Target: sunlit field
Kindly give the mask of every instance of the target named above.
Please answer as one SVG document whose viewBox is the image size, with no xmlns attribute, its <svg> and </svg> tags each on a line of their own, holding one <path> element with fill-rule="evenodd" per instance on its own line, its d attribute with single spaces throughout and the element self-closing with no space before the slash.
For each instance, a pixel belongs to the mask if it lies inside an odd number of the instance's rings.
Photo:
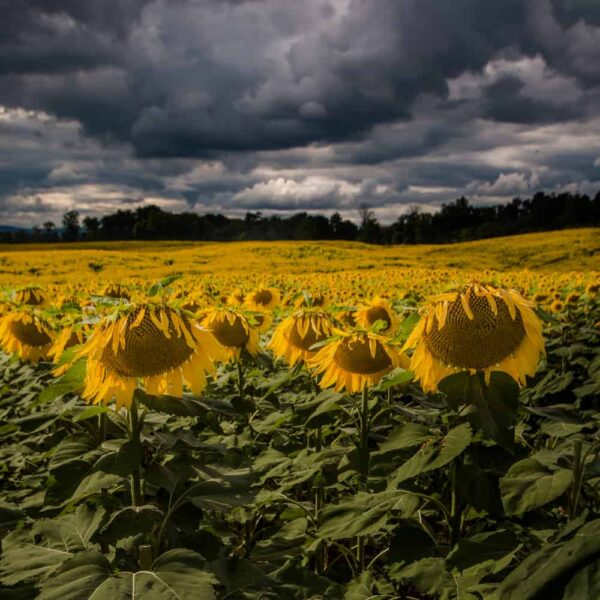
<svg viewBox="0 0 600 600">
<path fill-rule="evenodd" d="M 600 230 L 581 229 L 439 246 L 375 246 L 346 242 L 243 242 L 221 243 L 130 242 L 0 246 L 0 537 L 0 598 L 47 600 L 310 599 L 579 600 L 600 597 Z"/>
</svg>

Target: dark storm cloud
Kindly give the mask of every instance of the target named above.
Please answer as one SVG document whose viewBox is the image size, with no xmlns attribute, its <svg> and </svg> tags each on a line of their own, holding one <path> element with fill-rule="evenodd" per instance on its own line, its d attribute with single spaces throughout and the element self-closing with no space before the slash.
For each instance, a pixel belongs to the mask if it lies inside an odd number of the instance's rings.
<svg viewBox="0 0 600 600">
<path fill-rule="evenodd" d="M 101 0 L 6 0 L 0 6 L 0 104 L 8 111 L 0 115 L 0 203 L 10 211 L 20 202 L 32 211 L 51 206 L 55 214 L 71 204 L 90 212 L 108 210 L 124 199 L 150 198 L 167 206 L 193 206 L 227 211 L 244 208 L 272 210 L 350 210 L 364 201 L 391 212 L 391 207 L 413 203 L 431 206 L 464 193 L 484 201 L 535 191 L 535 186 L 565 186 L 578 179 L 590 185 L 599 180 L 600 86 L 600 3 L 593 0 L 304 0 Z"/>
<path fill-rule="evenodd" d="M 15 0 L 7 12 L 12 15 L 2 26 L 8 34 L 1 53 L 0 71 L 5 73 L 0 100 L 10 106 L 24 106 L 79 120 L 87 132 L 131 141 L 140 156 L 210 156 L 212 152 L 273 149 L 362 137 L 376 124 L 410 118 L 412 102 L 423 92 L 446 96 L 448 80 L 468 70 L 480 71 L 496 52 L 512 46 L 527 54 L 541 53 L 550 63 L 590 84 L 600 72 L 597 58 L 586 20 L 573 21 L 574 8 L 562 1 L 559 12 L 546 0 L 499 0 L 490 4 L 475 0 L 402 0 L 356 1 L 348 3 L 306 2 L 134 2 L 111 0 L 103 3 Z M 526 99 L 516 103 L 507 87 L 486 114 L 492 118 L 522 122 L 536 106 Z M 563 52 L 574 34 L 562 26 L 583 31 L 576 48 Z M 591 20 L 600 9 L 586 5 L 583 17 Z M 542 111 L 549 120 L 562 117 L 553 107 Z"/>
</svg>

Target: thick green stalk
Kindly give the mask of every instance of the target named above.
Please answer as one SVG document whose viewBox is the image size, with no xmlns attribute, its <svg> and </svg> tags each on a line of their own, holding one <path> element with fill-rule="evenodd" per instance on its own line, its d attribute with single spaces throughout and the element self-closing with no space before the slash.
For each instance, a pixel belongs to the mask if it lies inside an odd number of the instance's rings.
<svg viewBox="0 0 600 600">
<path fill-rule="evenodd" d="M 244 401 L 245 397 L 245 382 L 243 366 L 241 360 L 242 359 L 238 359 L 236 363 L 237 364 L 238 382 L 238 389 L 241 401 Z"/>
<path fill-rule="evenodd" d="M 569 521 L 577 517 L 577 510 L 583 477 L 583 473 L 584 469 L 582 457 L 582 444 L 581 440 L 574 441 L 574 455 L 573 476 L 569 498 Z"/>
<path fill-rule="evenodd" d="M 138 409 L 137 400 L 134 395 L 131 405 L 128 411 L 129 439 L 133 442 L 140 443 L 140 429 Z M 139 506 L 142 504 L 141 483 L 140 468 L 138 464 L 130 476 L 131 492 L 131 497 L 133 506 Z"/>
<path fill-rule="evenodd" d="M 458 469 L 458 458 L 451 462 L 451 493 L 450 524 L 450 546 L 452 547 L 460 540 L 460 534 L 462 515 L 462 510 L 459 502 L 458 491 L 458 479 L 457 475 Z"/>
<path fill-rule="evenodd" d="M 98 416 L 98 420 L 99 434 L 100 442 L 105 442 L 107 435 L 107 425 L 108 419 L 107 414 L 104 412 Z"/>
<path fill-rule="evenodd" d="M 362 473 L 362 484 L 365 489 L 367 486 L 369 471 L 369 429 L 370 425 L 369 404 L 369 398 L 368 389 L 366 385 L 362 392 L 362 398 L 360 410 L 360 415 L 359 450 L 363 472 Z"/>
</svg>

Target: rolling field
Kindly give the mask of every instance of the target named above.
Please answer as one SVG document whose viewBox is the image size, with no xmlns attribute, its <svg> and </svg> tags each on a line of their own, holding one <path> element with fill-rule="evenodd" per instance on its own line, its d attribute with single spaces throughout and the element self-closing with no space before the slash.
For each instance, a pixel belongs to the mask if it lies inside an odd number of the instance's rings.
<svg viewBox="0 0 600 600">
<path fill-rule="evenodd" d="M 55 600 L 332 600 L 576 600 L 600 598 L 600 229 L 582 229 L 447 245 L 381 247 L 347 242 L 251 242 L 217 243 L 133 242 L 0 246 L 0 598 Z"/>
</svg>

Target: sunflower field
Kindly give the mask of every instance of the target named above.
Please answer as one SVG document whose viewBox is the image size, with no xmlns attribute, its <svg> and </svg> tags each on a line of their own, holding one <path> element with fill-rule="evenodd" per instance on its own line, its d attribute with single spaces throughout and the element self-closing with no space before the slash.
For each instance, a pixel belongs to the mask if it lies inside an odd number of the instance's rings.
<svg viewBox="0 0 600 600">
<path fill-rule="evenodd" d="M 600 599 L 600 231 L 586 229 L 445 246 L 379 248 L 353 243 L 116 243 L 0 247 L 0 598 L 55 600 L 303 600 L 307 599 L 578 600 Z"/>
</svg>

